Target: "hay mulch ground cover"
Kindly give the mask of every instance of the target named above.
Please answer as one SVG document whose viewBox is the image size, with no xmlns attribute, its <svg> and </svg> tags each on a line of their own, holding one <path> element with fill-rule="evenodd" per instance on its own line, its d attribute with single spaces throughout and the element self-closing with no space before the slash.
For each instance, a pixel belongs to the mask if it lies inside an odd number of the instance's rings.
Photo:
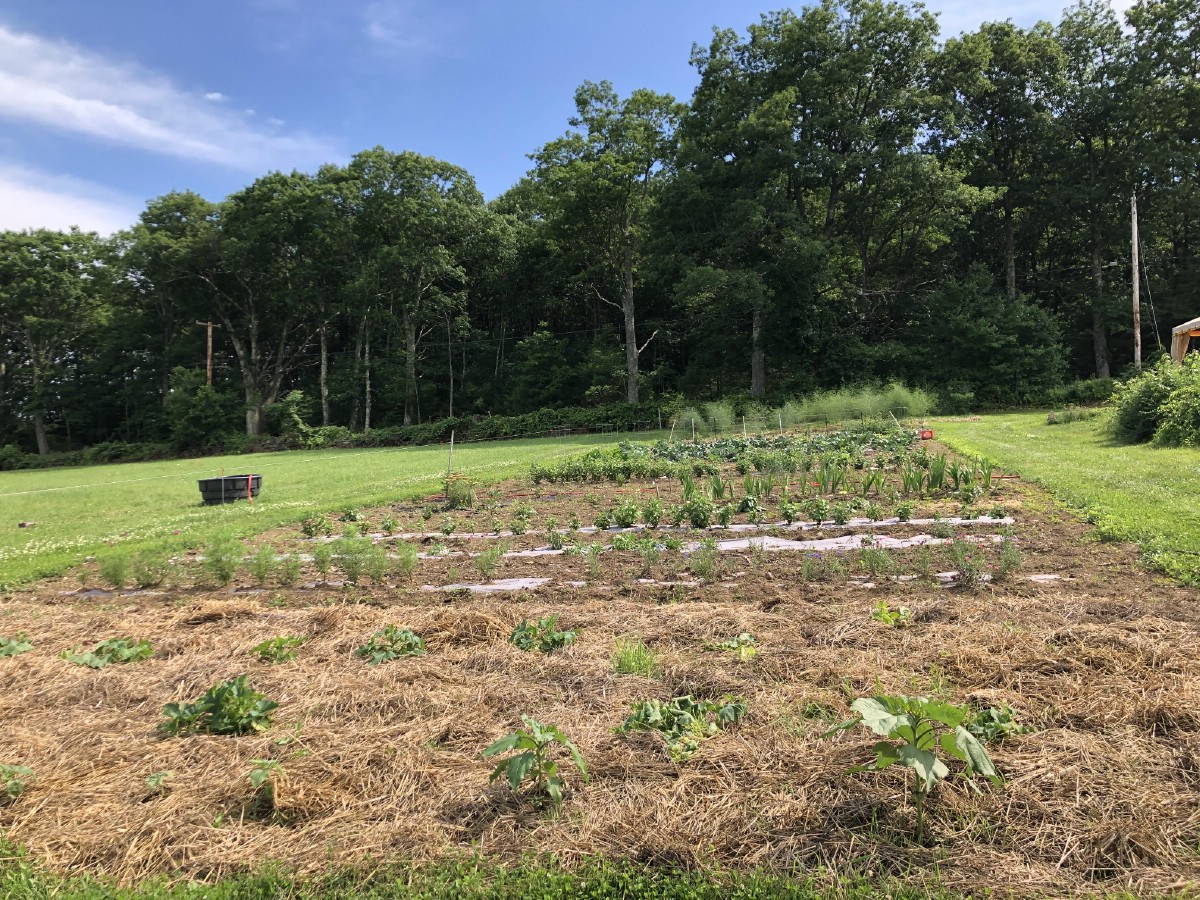
<svg viewBox="0 0 1200 900">
<path fill-rule="evenodd" d="M 373 532 L 384 517 L 428 555 L 413 572 L 336 587 L 308 561 L 296 585 L 260 588 L 244 574 L 225 587 L 204 587 L 195 562 L 181 561 L 173 584 L 135 592 L 83 589 L 69 577 L 6 597 L 0 605 L 0 637 L 26 633 L 34 649 L 0 661 L 0 763 L 30 766 L 37 778 L 0 813 L 6 835 L 56 871 L 96 870 L 127 882 L 158 874 L 213 878 L 276 860 L 304 873 L 371 860 L 433 861 L 463 851 L 511 860 L 531 851 L 573 860 L 598 855 L 685 866 L 850 871 L 1001 893 L 1048 894 L 1183 890 L 1200 882 L 1200 608 L 1196 592 L 1146 574 L 1130 546 L 1101 542 L 1038 489 L 1014 479 L 999 481 L 977 512 L 1003 505 L 1021 568 L 986 584 L 941 583 L 931 576 L 954 568 L 948 544 L 897 551 L 872 573 L 860 551 L 822 555 L 747 549 L 718 552 L 698 575 L 693 533 L 679 532 L 691 549 L 503 557 L 485 577 L 474 557 L 503 542 L 509 552 L 547 546 L 546 519 L 589 521 L 625 495 L 676 501 L 679 484 L 663 479 L 583 486 L 506 484 L 472 510 L 455 510 L 452 533 L 441 535 L 442 511 L 426 520 L 419 505 L 361 512 Z M 939 784 L 927 805 L 926 839 L 917 843 L 907 771 L 846 773 L 872 758 L 873 737 L 861 728 L 823 738 L 856 698 L 880 693 L 936 696 L 979 709 L 1009 706 L 1022 730 L 988 747 L 1007 780 L 1001 789 L 953 777 Z M 558 809 L 487 778 L 493 766 L 479 751 L 519 726 L 522 713 L 559 726 L 587 758 L 590 782 L 565 765 L 566 798 Z M 193 700 L 215 683 L 241 675 L 278 705 L 270 730 L 248 736 L 163 736 L 163 704 Z M 687 695 L 744 700 L 745 719 L 702 741 L 692 758 L 675 762 L 654 732 L 615 733 L 636 702 Z M 151 641 L 153 658 L 94 670 L 60 657 L 120 635 Z M 354 651 L 389 623 L 423 636 L 427 654 L 371 666 Z M 551 653 L 523 652 L 509 641 L 517 624 L 549 616 L 580 634 L 571 646 Z M 929 534 L 926 525 L 895 523 L 805 531 L 802 537 Z M 427 589 L 522 576 L 551 579 L 539 589 L 481 593 Z M 648 675 L 616 673 L 616 643 L 640 641 L 655 655 Z M 251 648 L 281 634 L 304 637 L 293 662 L 261 663 Z M 244 546 L 310 555 L 318 541 L 280 529 Z M 247 778 L 260 760 L 276 760 L 273 807 L 264 808 Z M 462 537 L 500 529 L 524 503 L 532 523 L 523 535 Z M 757 653 L 748 659 L 710 647 L 744 632 L 753 636 Z M 911 611 L 907 627 L 890 627 L 872 616 L 882 602 Z M 1000 537 L 1005 529 L 985 523 L 954 529 L 956 539 Z M 958 503 L 922 501 L 915 516 L 952 515 Z M 565 535 L 566 544 L 613 544 L 615 533 Z M 146 777 L 168 772 L 161 787 L 147 786 Z"/>
</svg>

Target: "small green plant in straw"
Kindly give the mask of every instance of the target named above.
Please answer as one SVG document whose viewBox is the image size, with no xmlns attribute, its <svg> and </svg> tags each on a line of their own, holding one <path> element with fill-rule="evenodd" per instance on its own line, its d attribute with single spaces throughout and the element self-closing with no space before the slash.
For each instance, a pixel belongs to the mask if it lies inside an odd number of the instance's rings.
<svg viewBox="0 0 1200 900">
<path fill-rule="evenodd" d="M 576 745 L 555 725 L 544 725 L 528 716 L 522 715 L 523 729 L 518 729 L 484 749 L 480 755 L 487 758 L 514 751 L 513 755 L 499 761 L 489 779 L 490 783 L 503 776 L 515 792 L 524 780 L 530 780 L 535 791 L 549 797 L 554 804 L 561 803 L 564 784 L 558 763 L 551 757 L 555 747 L 560 746 L 568 752 L 568 757 L 580 772 L 585 782 L 589 780 L 586 763 Z"/>
<path fill-rule="evenodd" d="M 943 756 L 962 762 L 966 776 L 981 775 L 996 785 L 1002 784 L 1002 777 L 981 742 L 964 724 L 971 712 L 969 708 L 926 697 L 882 695 L 856 699 L 851 705 L 856 717 L 831 728 L 824 737 L 862 725 L 883 739 L 874 743 L 875 760 L 852 768 L 848 772 L 879 771 L 896 764 L 913 771 L 913 799 L 916 812 L 916 834 L 918 842 L 924 838 L 924 805 L 936 785 L 951 774 Z"/>
</svg>

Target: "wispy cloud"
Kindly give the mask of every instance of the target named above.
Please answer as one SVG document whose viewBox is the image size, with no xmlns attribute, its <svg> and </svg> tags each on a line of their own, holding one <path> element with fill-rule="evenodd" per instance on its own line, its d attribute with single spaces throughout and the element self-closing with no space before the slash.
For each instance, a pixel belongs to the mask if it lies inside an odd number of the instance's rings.
<svg viewBox="0 0 1200 900">
<path fill-rule="evenodd" d="M 364 33 L 377 48 L 411 57 L 430 55 L 442 51 L 446 25 L 444 12 L 439 16 L 418 0 L 380 0 L 368 4 L 364 12 Z"/>
<path fill-rule="evenodd" d="M 49 40 L 0 25 L 0 117 L 35 123 L 40 126 L 163 155 L 219 164 L 250 172 L 272 168 L 311 167 L 339 156 L 327 140 L 298 132 L 288 133 L 260 128 L 215 100 L 220 95 L 186 91 L 164 76 L 134 64 L 108 59 L 65 42 Z"/>
<path fill-rule="evenodd" d="M 0 160 L 0 230 L 18 230 L 40 228 L 66 230 L 73 226 L 107 235 L 135 224 L 143 205 L 136 200 L 91 183 L 66 176 L 58 176 L 39 170 Z"/>
<path fill-rule="evenodd" d="M 213 102 L 222 102 L 227 99 L 225 95 L 219 92 L 210 92 L 204 94 L 204 99 Z"/>
</svg>

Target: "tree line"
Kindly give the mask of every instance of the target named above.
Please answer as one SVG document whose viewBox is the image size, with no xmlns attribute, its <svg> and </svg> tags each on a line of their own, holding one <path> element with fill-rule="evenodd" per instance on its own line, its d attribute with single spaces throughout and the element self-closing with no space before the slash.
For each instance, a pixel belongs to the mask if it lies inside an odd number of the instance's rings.
<svg viewBox="0 0 1200 900">
<path fill-rule="evenodd" d="M 1068 380 L 1118 375 L 1131 361 L 1129 201 L 1136 194 L 1143 238 L 1143 341 L 1152 349 L 1176 322 L 1196 316 L 1197 267 L 1192 247 L 1200 142 L 1200 10 L 1193 0 L 1140 0 L 1120 22 L 1106 2 L 1085 0 L 1028 29 L 997 21 L 940 43 L 936 18 L 921 5 L 867 0 L 826 0 L 801 10 L 769 13 L 743 31 L 718 29 L 691 54 L 699 82 L 689 103 L 645 88 L 622 97 L 606 81 L 581 85 L 567 132 L 533 151 L 527 177 L 487 203 L 466 170 L 439 159 L 377 147 L 313 172 L 272 172 L 217 203 L 180 191 L 151 200 L 132 228 L 107 239 L 78 231 L 0 232 L 0 441 L 42 453 L 104 441 L 197 441 L 222 431 L 264 435 L 283 410 L 308 422 L 362 430 L 456 416 L 734 395 L 772 399 L 849 383 L 892 378 L 932 388 L 949 407 L 1025 403 Z M 214 384 L 204 383 L 207 322 L 214 323 Z"/>
</svg>

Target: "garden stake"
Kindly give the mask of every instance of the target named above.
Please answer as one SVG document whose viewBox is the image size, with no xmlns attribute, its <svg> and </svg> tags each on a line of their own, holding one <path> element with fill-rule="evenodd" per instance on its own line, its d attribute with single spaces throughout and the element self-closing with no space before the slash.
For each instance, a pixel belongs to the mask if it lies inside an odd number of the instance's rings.
<svg viewBox="0 0 1200 900">
<path fill-rule="evenodd" d="M 452 463 L 454 444 L 455 430 L 452 429 L 450 440 L 448 465 L 446 481 L 448 492 L 448 487 L 452 471 Z"/>
</svg>

